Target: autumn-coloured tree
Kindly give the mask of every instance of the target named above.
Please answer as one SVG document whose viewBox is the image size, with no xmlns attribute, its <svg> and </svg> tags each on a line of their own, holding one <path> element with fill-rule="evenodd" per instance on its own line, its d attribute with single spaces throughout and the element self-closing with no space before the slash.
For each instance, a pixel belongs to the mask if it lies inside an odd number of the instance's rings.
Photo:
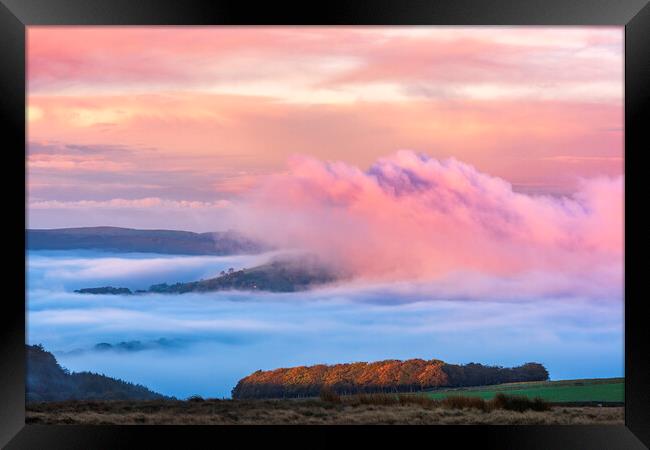
<svg viewBox="0 0 650 450">
<path fill-rule="evenodd" d="M 521 381 L 539 381 L 548 379 L 548 373 L 542 364 L 528 363 L 518 367 L 508 368 L 471 363 L 466 365 L 455 365 L 436 360 L 411 359 L 406 361 L 388 360 L 369 363 L 364 362 L 330 365 L 301 366 L 290 368 L 282 368 L 266 371 L 259 370 L 240 380 L 232 392 L 233 398 L 263 398 L 316 397 L 325 389 L 339 395 L 358 393 L 389 392 L 409 392 L 444 387 L 485 385 Z"/>
</svg>

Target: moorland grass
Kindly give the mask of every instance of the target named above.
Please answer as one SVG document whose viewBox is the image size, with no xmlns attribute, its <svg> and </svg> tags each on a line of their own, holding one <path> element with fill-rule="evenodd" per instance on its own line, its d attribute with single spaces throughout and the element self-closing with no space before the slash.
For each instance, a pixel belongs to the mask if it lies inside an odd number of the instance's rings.
<svg viewBox="0 0 650 450">
<path fill-rule="evenodd" d="M 342 397 L 340 403 L 317 399 L 251 400 L 228 400 L 206 399 L 199 401 L 152 400 L 148 401 L 74 401 L 43 403 L 31 403 L 27 405 L 26 422 L 32 424 L 266 424 L 492 424 L 623 424 L 623 407 L 553 407 L 546 411 L 526 410 L 521 412 L 516 410 L 483 408 L 474 400 L 451 400 L 444 407 L 442 402 L 419 396 L 379 394 L 381 396 Z"/>
</svg>

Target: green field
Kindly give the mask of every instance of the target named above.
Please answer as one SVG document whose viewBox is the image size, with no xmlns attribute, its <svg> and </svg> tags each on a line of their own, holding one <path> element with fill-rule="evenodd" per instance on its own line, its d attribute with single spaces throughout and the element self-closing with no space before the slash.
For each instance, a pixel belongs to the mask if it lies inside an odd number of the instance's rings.
<svg viewBox="0 0 650 450">
<path fill-rule="evenodd" d="M 624 378 L 609 378 L 607 379 L 593 379 L 571 380 L 537 382 L 515 383 L 478 387 L 458 388 L 425 392 L 427 396 L 436 399 L 441 399 L 451 395 L 473 396 L 482 398 L 487 400 L 493 398 L 496 393 L 502 392 L 509 395 L 518 395 L 530 397 L 539 397 L 547 401 L 560 403 L 569 402 L 624 402 Z"/>
</svg>

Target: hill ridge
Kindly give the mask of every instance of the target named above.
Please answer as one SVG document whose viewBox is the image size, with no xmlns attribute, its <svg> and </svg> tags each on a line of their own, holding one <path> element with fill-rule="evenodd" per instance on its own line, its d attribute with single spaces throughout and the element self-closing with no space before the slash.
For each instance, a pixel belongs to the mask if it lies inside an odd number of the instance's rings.
<svg viewBox="0 0 650 450">
<path fill-rule="evenodd" d="M 148 252 L 166 254 L 210 255 L 253 254 L 271 249 L 267 246 L 233 230 L 198 233 L 190 231 L 158 229 L 154 230 L 104 226 L 84 227 L 45 229 L 26 229 L 27 248 L 31 250 L 70 250 L 81 249 L 122 252 Z"/>
</svg>

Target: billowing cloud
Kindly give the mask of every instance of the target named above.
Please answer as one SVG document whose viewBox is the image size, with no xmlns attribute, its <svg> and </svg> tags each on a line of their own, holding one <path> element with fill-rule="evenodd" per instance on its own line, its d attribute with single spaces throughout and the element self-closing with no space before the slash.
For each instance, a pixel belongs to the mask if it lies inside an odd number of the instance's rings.
<svg viewBox="0 0 650 450">
<path fill-rule="evenodd" d="M 240 218 L 242 228 L 279 246 L 301 248 L 320 255 L 332 264 L 354 275 L 367 278 L 437 280 L 466 273 L 506 278 L 525 274 L 536 274 L 536 284 L 559 283 L 567 290 L 584 288 L 587 280 L 598 279 L 614 289 L 622 289 L 623 225 L 623 177 L 583 180 L 578 192 L 569 198 L 520 194 L 505 180 L 481 173 L 471 166 L 454 159 L 440 161 L 411 151 L 401 151 L 379 160 L 366 171 L 342 162 L 325 162 L 300 156 L 292 159 L 288 171 L 268 177 L 248 200 L 248 207 Z"/>
</svg>

